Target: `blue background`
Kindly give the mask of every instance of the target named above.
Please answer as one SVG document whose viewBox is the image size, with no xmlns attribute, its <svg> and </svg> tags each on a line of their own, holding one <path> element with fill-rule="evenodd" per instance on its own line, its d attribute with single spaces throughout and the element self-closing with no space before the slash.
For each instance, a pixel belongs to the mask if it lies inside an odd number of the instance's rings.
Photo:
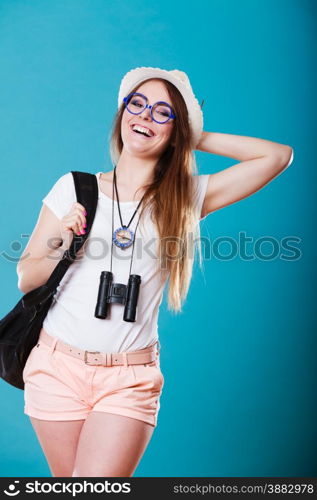
<svg viewBox="0 0 317 500">
<path fill-rule="evenodd" d="M 241 231 L 254 240 L 247 248 L 250 255 L 257 238 L 268 236 L 278 241 L 279 250 L 273 259 L 205 258 L 203 274 L 197 264 L 183 314 L 175 315 L 167 311 L 165 295 L 160 314 L 161 366 L 165 379 L 158 426 L 134 476 L 317 476 L 316 440 L 316 316 L 313 312 L 315 279 L 316 175 L 314 138 L 316 131 L 316 72 L 313 67 L 316 32 L 316 3 L 308 0 L 223 1 L 213 0 L 144 2 L 140 1 L 71 0 L 37 1 L 0 0 L 0 132 L 2 211 L 1 257 L 0 262 L 2 289 L 0 311 L 2 317 L 11 309 L 22 295 L 17 286 L 16 264 L 37 220 L 42 199 L 59 177 L 70 170 L 97 172 L 111 170 L 108 138 L 117 103 L 118 90 L 123 74 L 136 66 L 150 66 L 187 71 L 199 102 L 204 99 L 204 130 L 263 138 L 292 146 L 295 154 L 293 164 L 285 172 L 254 195 L 210 215 L 201 223 L 202 235 L 212 242 L 220 236 L 237 240 Z M 1 411 L 0 422 L 1 476 L 51 476 L 47 464 L 28 417 L 23 412 L 23 392 L 0 380 Z M 199 174 L 213 173 L 237 163 L 234 159 L 196 151 Z M 281 249 L 281 239 L 291 236 L 296 237 L 297 258 Z M 273 248 L 267 243 L 262 246 L 263 254 L 269 255 Z M 230 254 L 230 247 L 224 243 L 220 252 Z"/>
</svg>

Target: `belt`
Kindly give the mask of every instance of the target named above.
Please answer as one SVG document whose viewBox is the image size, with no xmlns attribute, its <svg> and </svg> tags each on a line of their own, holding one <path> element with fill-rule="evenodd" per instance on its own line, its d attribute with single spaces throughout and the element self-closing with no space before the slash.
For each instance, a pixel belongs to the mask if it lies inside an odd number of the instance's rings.
<svg viewBox="0 0 317 500">
<path fill-rule="evenodd" d="M 39 338 L 39 344 L 42 340 L 46 344 L 51 347 L 53 346 L 56 350 L 82 360 L 88 365 L 94 365 L 111 366 L 120 365 L 143 364 L 149 363 L 154 361 L 159 353 L 158 348 L 158 341 L 153 345 L 140 350 L 118 353 L 108 353 L 97 351 L 93 351 L 83 350 L 66 343 L 50 335 L 42 328 Z"/>
</svg>

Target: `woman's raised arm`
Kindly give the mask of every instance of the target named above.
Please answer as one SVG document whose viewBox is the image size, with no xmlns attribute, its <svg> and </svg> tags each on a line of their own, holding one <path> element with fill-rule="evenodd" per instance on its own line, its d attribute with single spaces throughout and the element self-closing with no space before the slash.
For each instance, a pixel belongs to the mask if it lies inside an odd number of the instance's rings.
<svg viewBox="0 0 317 500">
<path fill-rule="evenodd" d="M 202 137 L 196 149 L 202 151 L 233 158 L 241 162 L 216 173 L 210 174 L 202 211 L 202 217 L 210 213 L 247 197 L 259 190 L 284 171 L 293 162 L 293 150 L 290 146 L 262 139 L 245 136 L 241 136 L 229 134 L 217 133 L 203 132 Z"/>
</svg>

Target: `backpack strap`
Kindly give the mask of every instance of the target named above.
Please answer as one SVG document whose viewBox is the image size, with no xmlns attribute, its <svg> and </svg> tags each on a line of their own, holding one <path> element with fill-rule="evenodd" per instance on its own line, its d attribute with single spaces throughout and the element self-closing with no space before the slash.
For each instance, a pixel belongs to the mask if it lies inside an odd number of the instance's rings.
<svg viewBox="0 0 317 500">
<path fill-rule="evenodd" d="M 88 236 L 92 227 L 97 207 L 98 199 L 98 185 L 96 176 L 92 174 L 78 171 L 72 171 L 76 194 L 77 202 L 85 207 L 87 214 L 86 218 L 87 224 L 86 233 L 83 235 L 78 235 L 74 233 L 74 237 L 71 245 L 69 249 L 65 251 L 62 260 L 70 261 L 71 264 L 75 260 L 77 252 L 82 247 Z"/>
<path fill-rule="evenodd" d="M 60 282 L 71 264 L 75 259 L 77 253 L 83 245 L 88 237 L 92 227 L 94 220 L 98 202 L 98 184 L 96 176 L 94 174 L 77 171 L 71 171 L 75 187 L 77 202 L 81 204 L 85 207 L 87 214 L 86 218 L 87 224 L 86 233 L 83 235 L 74 235 L 70 248 L 64 252 L 63 257 L 53 271 L 46 283 L 24 295 L 22 299 L 23 305 L 26 308 L 39 304 L 47 299 L 50 295 L 54 294 Z"/>
</svg>

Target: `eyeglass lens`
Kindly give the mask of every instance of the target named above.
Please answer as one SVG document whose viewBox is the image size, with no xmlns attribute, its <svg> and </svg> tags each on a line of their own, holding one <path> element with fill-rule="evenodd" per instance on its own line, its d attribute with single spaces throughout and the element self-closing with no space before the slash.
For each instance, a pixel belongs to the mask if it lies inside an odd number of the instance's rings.
<svg viewBox="0 0 317 500">
<path fill-rule="evenodd" d="M 152 114 L 154 119 L 158 122 L 163 123 L 170 118 L 172 112 L 170 106 L 166 104 L 159 103 L 155 103 L 152 108 Z M 127 103 L 128 111 L 134 114 L 138 114 L 142 112 L 146 105 L 146 100 L 143 96 L 139 95 L 132 94 Z"/>
</svg>

